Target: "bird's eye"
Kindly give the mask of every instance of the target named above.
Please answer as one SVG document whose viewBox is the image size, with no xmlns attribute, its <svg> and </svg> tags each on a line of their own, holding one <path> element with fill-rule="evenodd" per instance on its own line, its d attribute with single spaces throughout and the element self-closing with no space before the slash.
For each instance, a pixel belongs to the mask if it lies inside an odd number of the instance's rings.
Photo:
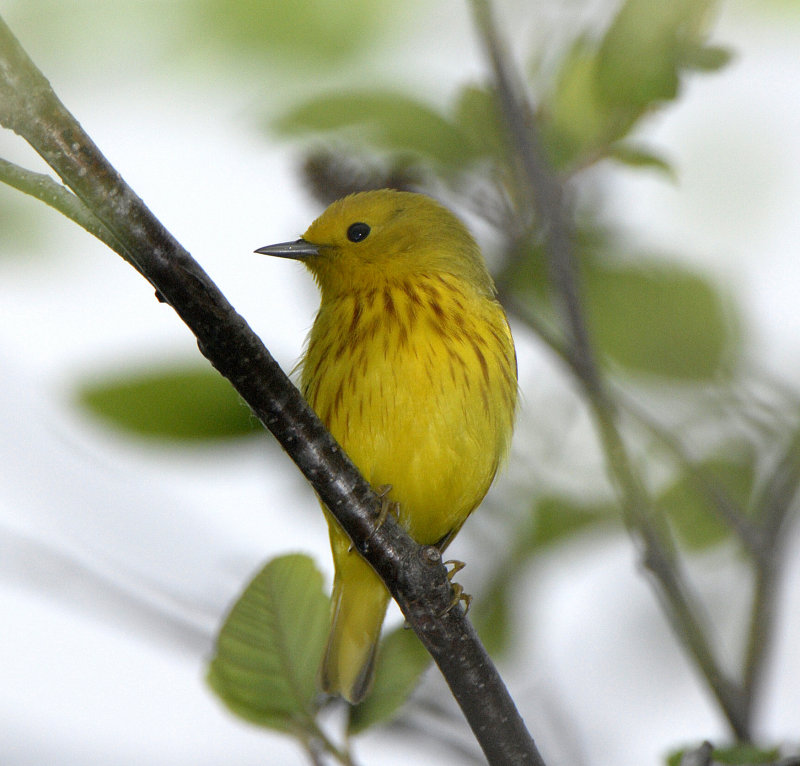
<svg viewBox="0 0 800 766">
<path fill-rule="evenodd" d="M 365 239 L 370 232 L 370 227 L 365 223 L 359 222 L 350 225 L 347 231 L 347 238 L 352 242 L 359 242 Z"/>
</svg>

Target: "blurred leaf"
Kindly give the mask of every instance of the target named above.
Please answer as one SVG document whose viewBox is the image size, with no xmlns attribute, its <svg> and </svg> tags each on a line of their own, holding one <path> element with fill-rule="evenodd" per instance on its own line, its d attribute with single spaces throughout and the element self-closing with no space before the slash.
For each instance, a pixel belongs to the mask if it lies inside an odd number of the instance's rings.
<svg viewBox="0 0 800 766">
<path fill-rule="evenodd" d="M 566 538 L 574 535 L 599 522 L 606 522 L 614 518 L 615 512 L 612 506 L 603 504 L 593 505 L 583 505 L 562 497 L 552 496 L 542 498 L 536 503 L 534 532 L 529 544 L 532 549 L 544 547 L 562 542 Z"/>
<path fill-rule="evenodd" d="M 209 367 L 189 365 L 122 376 L 84 384 L 79 389 L 79 401 L 94 414 L 117 427 L 144 436 L 176 440 L 196 440 L 224 438 L 244 435 L 260 428 L 258 422 L 227 380 Z"/>
<path fill-rule="evenodd" d="M 738 744 L 727 748 L 715 748 L 712 752 L 712 766 L 730 765 L 747 766 L 755 766 L 759 764 L 769 764 L 773 766 L 777 766 L 777 761 L 781 758 L 780 748 L 766 749 L 749 744 Z M 668 757 L 666 761 L 667 766 L 681 766 L 684 756 L 695 751 L 695 747 L 688 747 L 672 753 Z"/>
<path fill-rule="evenodd" d="M 626 0 L 599 45 L 587 36 L 579 37 L 561 62 L 553 89 L 543 97 L 539 118 L 543 139 L 552 163 L 557 168 L 581 167 L 607 155 L 610 147 L 630 133 L 638 121 L 658 104 L 677 97 L 682 75 L 689 69 L 712 71 L 724 65 L 731 56 L 725 49 L 704 45 L 705 28 L 714 0 Z M 634 162 L 636 155 L 628 154 L 629 164 L 652 165 L 657 163 Z M 625 158 L 617 151 L 618 159 Z"/>
<path fill-rule="evenodd" d="M 597 72 L 599 90 L 605 103 L 644 107 L 661 101 L 672 100 L 677 96 L 682 70 L 703 57 L 696 52 L 702 47 L 706 21 L 714 4 L 714 0 L 626 0 L 604 37 L 598 53 Z"/>
<path fill-rule="evenodd" d="M 329 74 L 331 69 L 356 59 L 366 61 L 384 46 L 391 35 L 401 34 L 416 21 L 416 9 L 424 6 L 414 0 L 400 4 L 387 0 L 292 0 L 174 0 L 170 2 L 143 2 L 139 0 L 116 0 L 112 3 L 93 0 L 63 4 L 49 0 L 24 0 L 9 8 L 9 22 L 31 51 L 37 51 L 37 61 L 46 72 L 56 66 L 77 69 L 86 76 L 110 68 L 118 74 L 125 72 L 126 62 L 135 57 L 139 70 L 185 67 L 195 77 L 218 77 L 227 74 L 233 87 L 244 86 L 252 94 L 252 84 L 260 80 L 271 91 L 277 82 L 308 81 L 310 75 Z M 87 29 L 92 31 L 92 46 L 86 46 Z"/>
<path fill-rule="evenodd" d="M 299 135 L 316 132 L 345 131 L 359 143 L 369 142 L 376 148 L 393 152 L 417 154 L 447 166 L 459 166 L 474 159 L 477 155 L 473 143 L 458 126 L 427 105 L 408 96 L 382 91 L 348 92 L 317 97 L 296 108 L 275 122 L 273 126 L 279 132 L 290 135 Z"/>
<path fill-rule="evenodd" d="M 725 66 L 731 61 L 733 54 L 731 50 L 720 46 L 707 46 L 696 48 L 687 53 L 687 58 L 686 65 L 699 71 L 710 72 L 718 71 Z"/>
<path fill-rule="evenodd" d="M 475 149 L 476 155 L 493 157 L 499 160 L 504 159 L 507 155 L 505 134 L 506 130 L 502 123 L 495 93 L 488 89 L 475 86 L 466 86 L 461 90 L 456 104 L 454 122 L 458 125 Z"/>
<path fill-rule="evenodd" d="M 748 766 L 752 764 L 774 764 L 780 757 L 780 748 L 765 749 L 749 744 L 742 743 L 725 748 L 715 748 L 712 756 L 715 763 L 730 765 Z"/>
<path fill-rule="evenodd" d="M 366 50 L 379 45 L 383 36 L 381 32 L 390 30 L 404 17 L 396 11 L 396 5 L 388 0 L 349 0 L 345 3 L 334 0 L 294 0 L 290 3 L 283 0 L 242 0 L 232 3 L 227 0 L 195 0 L 185 5 L 190 32 L 194 32 L 192 39 L 206 45 L 223 43 L 231 53 L 260 57 L 265 55 L 280 56 L 294 67 L 308 65 L 316 67 L 329 66 L 355 56 L 363 56 Z M 410 17 L 413 6 L 405 5 L 405 15 Z"/>
<path fill-rule="evenodd" d="M 675 181 L 675 173 L 669 163 L 662 157 L 649 149 L 626 142 L 613 144 L 609 149 L 608 155 L 612 159 L 632 167 L 640 167 L 649 168 L 660 171 Z"/>
<path fill-rule="evenodd" d="M 546 252 L 541 238 L 535 241 L 521 243 L 508 255 L 504 271 L 496 275 L 498 286 L 513 292 L 522 301 L 526 302 L 539 313 L 547 313 L 551 311 L 550 301 L 551 295 Z"/>
<path fill-rule="evenodd" d="M 421 675 L 431 662 L 431 658 L 412 629 L 400 627 L 387 634 L 383 639 L 378 651 L 375 678 L 371 692 L 365 700 L 351 709 L 348 730 L 351 735 L 358 734 L 372 726 L 390 719 L 394 714 L 406 701 L 418 683 Z"/>
<path fill-rule="evenodd" d="M 584 283 L 587 315 L 595 342 L 603 353 L 630 370 L 684 380 L 700 380 L 712 377 L 719 372 L 734 339 L 721 299 L 709 282 L 701 277 L 673 266 L 653 265 L 649 267 L 602 264 L 598 262 L 587 263 Z"/>
<path fill-rule="evenodd" d="M 600 99 L 597 92 L 596 54 L 589 41 L 580 37 L 563 60 L 553 91 L 543 103 L 540 119 L 543 140 L 551 162 L 557 169 L 584 162 L 584 158 L 599 156 L 607 145 L 625 136 L 634 123 L 640 110 L 627 108 L 622 105 L 609 106 Z"/>
<path fill-rule="evenodd" d="M 207 680 L 214 691 L 234 713 L 256 724 L 284 731 L 308 728 L 315 713 L 316 680 L 327 634 L 329 615 L 329 601 L 322 589 L 322 576 L 311 559 L 303 555 L 286 555 L 271 560 L 254 578 L 232 608 L 218 635 L 215 655 L 209 666 Z"/>
<path fill-rule="evenodd" d="M 731 531 L 715 512 L 707 495 L 697 487 L 691 475 L 684 474 L 659 497 L 657 504 L 672 522 L 680 540 L 690 549 L 701 550 L 721 542 L 729 537 Z M 754 468 L 751 461 L 725 456 L 705 460 L 696 468 L 704 473 L 705 477 L 719 486 L 736 505 L 745 510 L 749 508 L 755 480 Z"/>
</svg>

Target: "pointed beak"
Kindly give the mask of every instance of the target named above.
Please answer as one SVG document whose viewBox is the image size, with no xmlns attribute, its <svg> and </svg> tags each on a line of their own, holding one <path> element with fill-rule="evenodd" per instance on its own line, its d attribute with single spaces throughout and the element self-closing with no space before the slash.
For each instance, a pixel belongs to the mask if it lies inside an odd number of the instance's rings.
<svg viewBox="0 0 800 766">
<path fill-rule="evenodd" d="M 270 245 L 259 248 L 253 252 L 256 253 L 302 261 L 319 254 L 318 246 L 311 243 L 301 238 L 295 241 Z"/>
</svg>

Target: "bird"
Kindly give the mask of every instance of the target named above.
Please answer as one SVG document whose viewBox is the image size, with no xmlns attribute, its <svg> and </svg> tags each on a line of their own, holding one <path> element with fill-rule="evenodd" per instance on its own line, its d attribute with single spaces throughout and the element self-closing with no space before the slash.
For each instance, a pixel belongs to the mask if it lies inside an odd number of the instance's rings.
<svg viewBox="0 0 800 766">
<path fill-rule="evenodd" d="M 444 550 L 484 497 L 509 450 L 517 403 L 517 360 L 510 327 L 478 244 L 457 215 L 429 196 L 414 192 L 381 189 L 354 193 L 331 203 L 297 240 L 258 248 L 257 253 L 298 260 L 307 267 L 319 287 L 320 304 L 300 362 L 302 394 L 369 483 L 396 509 L 397 520 L 415 541 Z M 369 693 L 380 634 L 390 596 L 380 578 L 358 552 L 324 504 L 334 564 L 330 630 L 319 674 L 321 690 L 356 705 Z"/>
</svg>

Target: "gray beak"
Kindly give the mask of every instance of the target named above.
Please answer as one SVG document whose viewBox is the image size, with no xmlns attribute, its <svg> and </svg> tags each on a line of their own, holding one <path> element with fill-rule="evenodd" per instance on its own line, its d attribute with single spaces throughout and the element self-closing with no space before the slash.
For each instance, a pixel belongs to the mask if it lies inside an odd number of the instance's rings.
<svg viewBox="0 0 800 766">
<path fill-rule="evenodd" d="M 302 238 L 295 241 L 270 245 L 259 248 L 253 252 L 256 253 L 302 261 L 308 258 L 319 254 L 318 246 L 308 242 Z"/>
</svg>

